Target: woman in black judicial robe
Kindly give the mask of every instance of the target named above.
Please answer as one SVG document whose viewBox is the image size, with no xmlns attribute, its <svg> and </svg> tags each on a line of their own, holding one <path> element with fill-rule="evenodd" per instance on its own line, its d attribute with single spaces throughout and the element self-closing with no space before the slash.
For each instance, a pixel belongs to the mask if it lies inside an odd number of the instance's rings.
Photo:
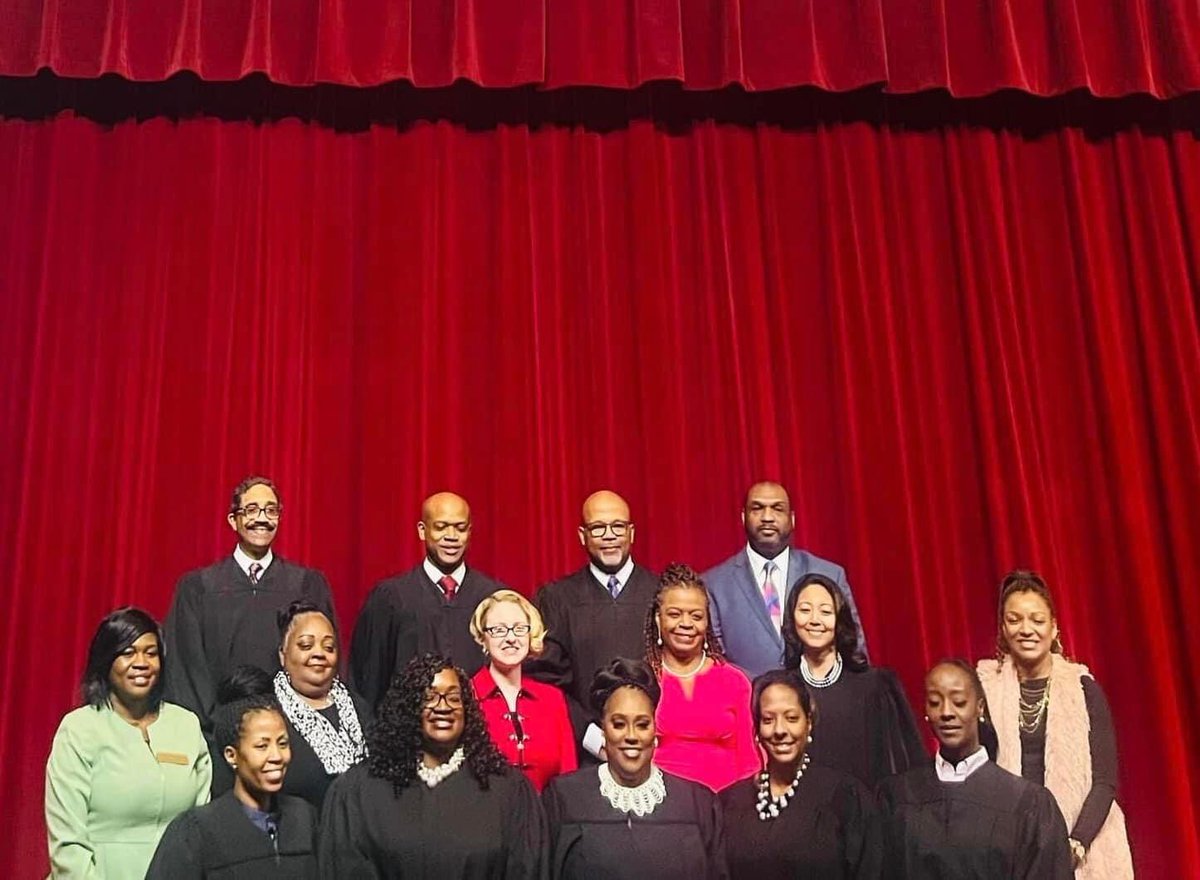
<svg viewBox="0 0 1200 880">
<path fill-rule="evenodd" d="M 803 577 L 788 596 L 783 617 L 784 666 L 801 674 L 817 706 L 821 726 L 808 751 L 812 764 L 851 773 L 870 790 L 886 777 L 929 762 L 910 705 L 894 673 L 888 668 L 870 666 L 857 648 L 857 628 L 836 582 L 816 572 Z"/>
<path fill-rule="evenodd" d="M 915 769 L 884 781 L 878 792 L 885 833 L 885 877 L 895 880 L 915 878 L 943 878 L 947 880 L 1009 880 L 1072 880 L 1073 869 L 1065 822 L 1050 792 L 994 765 L 989 752 L 995 748 L 994 731 L 988 730 L 989 750 L 981 745 L 980 732 L 986 709 L 983 689 L 973 667 L 961 660 L 948 660 L 936 665 L 926 676 L 926 712 L 940 745 L 935 766 Z"/>
<path fill-rule="evenodd" d="M 786 669 L 761 674 L 753 683 L 751 709 L 758 739 L 767 757 L 764 770 L 727 788 L 718 795 L 724 812 L 727 863 L 732 880 L 790 880 L 801 878 L 873 880 L 879 876 L 882 864 L 882 836 L 872 795 L 853 776 L 833 769 L 810 764 L 807 748 L 814 720 L 811 697 L 801 676 Z"/>
<path fill-rule="evenodd" d="M 317 811 L 305 800 L 280 793 L 290 760 L 289 736 L 280 707 L 269 694 L 238 692 L 244 683 L 235 674 L 217 689 L 221 703 L 214 712 L 214 738 L 234 776 L 233 788 L 210 803 L 182 813 L 166 828 L 146 874 L 147 880 L 314 880 L 318 877 L 315 850 Z"/>
<path fill-rule="evenodd" d="M 655 714 L 661 690 L 651 669 L 640 661 L 617 659 L 596 674 L 590 694 L 593 708 L 602 718 L 607 762 L 552 779 L 542 794 L 550 833 L 550 876 L 555 880 L 720 880 L 726 877 L 721 816 L 715 795 L 706 787 L 663 772 L 654 766 Z"/>
<path fill-rule="evenodd" d="M 413 659 L 395 679 L 379 708 L 379 717 L 368 738 L 369 758 L 340 776 L 328 790 L 322 814 L 319 852 L 321 877 L 485 880 L 534 880 L 542 876 L 545 839 L 544 818 L 534 790 L 523 774 L 511 768 L 490 739 L 468 676 L 441 656 L 429 654 Z"/>
</svg>

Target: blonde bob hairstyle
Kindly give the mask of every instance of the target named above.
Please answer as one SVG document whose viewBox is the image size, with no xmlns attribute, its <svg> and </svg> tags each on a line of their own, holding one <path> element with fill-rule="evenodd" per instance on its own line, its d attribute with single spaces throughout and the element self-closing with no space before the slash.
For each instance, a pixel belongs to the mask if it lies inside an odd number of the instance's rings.
<svg viewBox="0 0 1200 880">
<path fill-rule="evenodd" d="M 529 635 L 529 652 L 532 657 L 543 653 L 546 630 L 542 617 L 535 606 L 519 593 L 508 589 L 501 589 L 482 600 L 475 609 L 470 622 L 470 632 L 477 643 L 487 652 L 484 630 L 484 624 L 487 615 L 494 606 L 503 602 L 515 603 L 520 607 L 529 622 L 531 629 Z"/>
</svg>

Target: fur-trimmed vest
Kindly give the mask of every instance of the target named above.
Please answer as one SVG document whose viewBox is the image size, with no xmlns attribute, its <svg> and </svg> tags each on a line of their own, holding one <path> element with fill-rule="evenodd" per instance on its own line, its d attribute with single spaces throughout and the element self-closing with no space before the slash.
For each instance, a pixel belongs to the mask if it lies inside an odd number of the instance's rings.
<svg viewBox="0 0 1200 880">
<path fill-rule="evenodd" d="M 1089 743 L 1090 724 L 1081 681 L 1083 676 L 1091 676 L 1087 668 L 1054 654 L 1049 682 L 1051 702 L 1046 714 L 1045 761 L 1045 786 L 1054 796 L 1064 816 L 1068 830 L 1073 827 L 1092 784 L 1092 770 Z M 976 665 L 999 740 L 998 765 L 1020 776 L 1022 755 L 1019 729 L 1019 682 L 1010 657 L 1002 660 L 982 660 Z M 1134 876 L 1123 812 L 1114 799 L 1104 824 L 1089 848 L 1085 864 L 1075 872 L 1077 880 L 1123 880 Z"/>
</svg>

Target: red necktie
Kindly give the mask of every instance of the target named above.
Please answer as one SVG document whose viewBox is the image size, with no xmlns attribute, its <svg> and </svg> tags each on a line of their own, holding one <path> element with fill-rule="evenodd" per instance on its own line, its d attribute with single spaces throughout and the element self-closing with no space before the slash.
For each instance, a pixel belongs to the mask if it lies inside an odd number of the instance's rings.
<svg viewBox="0 0 1200 880">
<path fill-rule="evenodd" d="M 453 577 L 446 575 L 441 578 L 439 583 L 443 590 L 446 603 L 452 602 L 458 586 Z"/>
</svg>

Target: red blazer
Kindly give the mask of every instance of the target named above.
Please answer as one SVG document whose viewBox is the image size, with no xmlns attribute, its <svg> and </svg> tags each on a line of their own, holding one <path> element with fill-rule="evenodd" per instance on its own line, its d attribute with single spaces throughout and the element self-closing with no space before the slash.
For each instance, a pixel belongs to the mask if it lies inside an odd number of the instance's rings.
<svg viewBox="0 0 1200 880">
<path fill-rule="evenodd" d="M 539 793 L 553 776 L 577 770 L 577 757 L 573 731 L 563 694 L 555 687 L 536 681 L 523 674 L 517 698 L 515 720 L 509 710 L 505 699 L 490 673 L 490 666 L 485 666 L 473 676 L 472 682 L 492 739 L 510 764 L 521 769 Z"/>
</svg>

